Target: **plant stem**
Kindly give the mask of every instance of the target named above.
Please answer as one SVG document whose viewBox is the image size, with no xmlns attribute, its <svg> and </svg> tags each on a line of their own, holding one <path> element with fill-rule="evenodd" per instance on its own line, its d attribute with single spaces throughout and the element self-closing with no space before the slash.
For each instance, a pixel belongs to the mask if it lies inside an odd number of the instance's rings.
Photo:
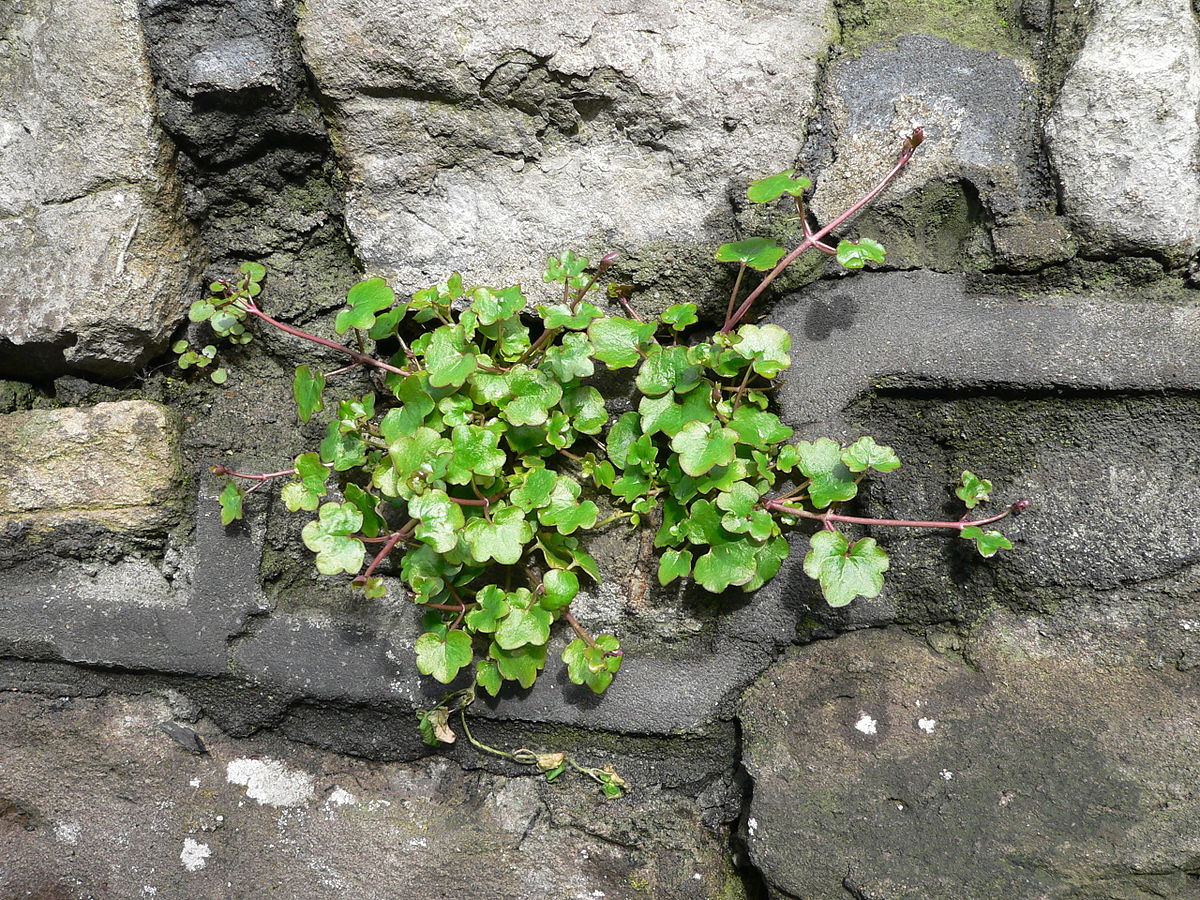
<svg viewBox="0 0 1200 900">
<path fill-rule="evenodd" d="M 463 730 L 471 744 L 477 748 L 484 751 L 503 758 L 513 759 L 512 754 L 484 744 L 476 740 L 471 733 L 467 724 L 466 713 L 465 714 L 466 705 L 462 705 L 459 709 Z"/>
<path fill-rule="evenodd" d="M 733 314 L 737 296 L 739 292 L 741 283 L 746 269 L 746 262 L 741 262 L 730 297 L 727 307 L 726 318 L 727 323 Z"/>
<path fill-rule="evenodd" d="M 782 500 L 768 500 L 764 505 L 768 508 L 805 518 L 823 522 L 827 525 L 833 522 L 868 525 L 961 530 L 968 526 L 982 526 L 1002 519 L 1017 511 L 1027 508 L 1030 501 L 1019 500 L 998 514 L 979 520 L 940 521 L 884 519 L 843 515 L 831 512 L 818 513 L 787 505 Z"/>
<path fill-rule="evenodd" d="M 211 467 L 213 475 L 223 475 L 245 479 L 256 480 L 262 482 L 280 477 L 298 474 L 294 468 L 272 473 L 254 474 L 242 473 L 231 470 L 224 466 L 219 465 Z"/>
<path fill-rule="evenodd" d="M 355 584 L 363 584 L 371 577 L 376 569 L 389 554 L 398 542 L 404 539 L 401 532 L 396 532 L 388 536 L 388 537 L 382 548 L 372 561 L 365 572 L 353 579 Z"/>
<path fill-rule="evenodd" d="M 563 616 L 570 625 L 580 639 L 584 641 L 589 647 L 597 649 L 602 649 L 584 628 L 580 624 L 570 611 L 569 606 L 562 609 Z M 604 656 L 623 657 L 623 651 L 619 650 L 604 650 Z"/>
<path fill-rule="evenodd" d="M 818 231 L 805 238 L 796 248 L 779 262 L 776 266 L 755 288 L 732 316 L 728 317 L 720 333 L 728 333 L 743 319 L 755 301 L 778 276 L 804 252 L 818 243 L 828 234 L 853 216 L 885 189 L 911 159 L 915 148 L 924 139 L 923 128 L 917 128 L 905 143 L 897 161 L 885 176 L 869 191 L 844 212 Z"/>
<path fill-rule="evenodd" d="M 404 376 L 408 376 L 412 373 L 345 346 L 286 324 L 268 315 L 249 299 L 243 299 L 244 307 L 247 312 L 261 319 L 268 324 L 288 334 L 341 352 L 349 356 L 358 363 L 371 366 Z"/>
</svg>

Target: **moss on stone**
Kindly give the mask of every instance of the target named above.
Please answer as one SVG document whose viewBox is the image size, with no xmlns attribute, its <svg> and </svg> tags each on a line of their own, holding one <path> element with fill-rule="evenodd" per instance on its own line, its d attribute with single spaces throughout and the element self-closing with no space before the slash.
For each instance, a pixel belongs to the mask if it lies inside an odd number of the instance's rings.
<svg viewBox="0 0 1200 900">
<path fill-rule="evenodd" d="M 901 36 L 914 33 L 927 34 L 943 38 L 963 47 L 986 51 L 994 51 L 1006 56 L 1028 57 L 1029 53 L 1013 14 L 994 0 L 847 0 L 839 5 L 842 27 L 842 47 L 856 56 L 872 45 L 892 45 Z"/>
</svg>

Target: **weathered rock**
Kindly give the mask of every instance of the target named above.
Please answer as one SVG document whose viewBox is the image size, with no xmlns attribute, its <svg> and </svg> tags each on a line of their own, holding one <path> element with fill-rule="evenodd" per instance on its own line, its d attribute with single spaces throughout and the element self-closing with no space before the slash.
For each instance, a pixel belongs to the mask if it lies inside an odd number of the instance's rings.
<svg viewBox="0 0 1200 900">
<path fill-rule="evenodd" d="M 1046 128 L 1051 159 L 1060 180 L 1065 213 L 1096 249 L 1159 253 L 1177 265 L 1200 249 L 1200 172 L 1195 165 L 1200 142 L 1200 24 L 1189 0 L 1097 0 L 1090 32 L 1064 84 Z"/>
<path fill-rule="evenodd" d="M 568 897 L 634 900 L 648 896 L 694 899 L 745 896 L 716 837 L 687 816 L 687 810 L 650 795 L 606 802 L 589 782 L 548 785 L 539 776 L 511 779 L 464 771 L 442 758 L 412 765 L 369 763 L 283 742 L 231 739 L 203 720 L 195 726 L 210 753 L 197 755 L 159 730 L 169 704 L 156 698 L 48 701 L 0 693 L 0 749 L 6 761 L 0 776 L 0 883 L 6 896 L 221 898 L 259 892 L 282 897 L 387 897 L 399 900 Z"/>
<path fill-rule="evenodd" d="M 966 651 L 969 665 L 896 630 L 867 630 L 797 649 L 764 675 L 742 700 L 746 766 L 755 783 L 745 828 L 750 854 L 777 897 L 1011 897 L 1079 897 L 1113 900 L 1148 894 L 1180 900 L 1196 895 L 1200 841 L 1195 828 L 1200 805 L 1193 789 L 1200 746 L 1200 692 L 1195 672 L 1154 671 L 1132 661 L 1096 658 L 1088 644 L 1040 640 L 1036 623 L 1000 619 L 981 631 Z"/>
<path fill-rule="evenodd" d="M 719 3 L 689 4 L 685 11 L 664 2 L 570 3 L 548 20 L 543 6 L 530 0 L 502 5 L 476 3 L 454 8 L 402 1 L 382 7 L 359 0 L 319 0 L 305 4 L 300 26 L 306 59 L 333 114 L 341 162 L 348 176 L 347 221 L 367 268 L 395 277 L 401 286 L 421 286 L 459 269 L 473 282 L 536 282 L 546 256 L 569 248 L 601 253 L 616 248 L 654 256 L 657 265 L 682 267 L 677 280 L 693 291 L 712 280 L 711 249 L 705 249 L 703 279 L 688 253 L 729 238 L 733 229 L 728 197 L 732 184 L 792 165 L 813 103 L 813 82 L 832 31 L 832 6 L 825 0 L 788 4 L 765 0 L 733 7 Z"/>
<path fill-rule="evenodd" d="M 193 269 L 191 231 L 181 217 L 181 190 L 174 173 L 173 150 L 155 122 L 152 89 L 134 0 L 53 3 L 46 0 L 21 0 L 0 18 L 0 149 L 5 159 L 0 176 L 0 370 L 23 377 L 54 375 L 68 369 L 110 375 L 125 374 L 161 348 L 184 313 Z"/>
<path fill-rule="evenodd" d="M 29 521 L 39 529 L 86 522 L 117 530 L 153 530 L 173 521 L 178 516 L 182 475 L 177 451 L 177 424 L 172 413 L 161 405 L 140 400 L 101 404 L 87 409 L 73 408 L 19 412 L 0 417 L 0 456 L 10 462 L 0 471 L 0 524 Z"/>
<path fill-rule="evenodd" d="M 902 37 L 895 47 L 870 48 L 860 56 L 839 61 L 830 71 L 821 126 L 807 156 L 816 185 L 810 206 L 823 223 L 844 211 L 893 165 L 901 143 L 916 125 L 925 126 L 926 139 L 903 174 L 853 229 L 856 235 L 881 239 L 889 251 L 888 263 L 901 267 L 925 266 L 940 271 L 971 271 L 988 267 L 991 249 L 986 225 L 1040 220 L 1053 212 L 1053 194 L 1038 168 L 1037 112 L 1030 65 L 1019 60 L 965 47 L 928 35 Z"/>
</svg>

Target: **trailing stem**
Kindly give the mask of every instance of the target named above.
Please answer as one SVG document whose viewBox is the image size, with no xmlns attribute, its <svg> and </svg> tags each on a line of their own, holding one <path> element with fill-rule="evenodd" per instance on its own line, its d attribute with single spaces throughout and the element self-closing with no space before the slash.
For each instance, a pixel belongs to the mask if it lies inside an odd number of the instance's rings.
<svg viewBox="0 0 1200 900">
<path fill-rule="evenodd" d="M 806 226 L 807 237 L 771 270 L 732 314 L 727 317 L 721 333 L 729 333 L 742 321 L 755 301 L 776 278 L 793 262 L 806 251 L 821 244 L 822 239 L 857 213 L 877 197 L 903 169 L 911 159 L 916 148 L 924 139 L 924 128 L 916 128 L 904 143 L 897 161 L 885 176 L 870 190 L 845 211 L 816 232 L 810 232 Z"/>
</svg>

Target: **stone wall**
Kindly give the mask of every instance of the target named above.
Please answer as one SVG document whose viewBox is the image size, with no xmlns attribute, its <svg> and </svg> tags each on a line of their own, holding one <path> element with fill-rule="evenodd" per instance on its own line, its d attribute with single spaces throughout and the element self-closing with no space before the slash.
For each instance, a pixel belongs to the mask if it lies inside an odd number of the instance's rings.
<svg viewBox="0 0 1200 900">
<path fill-rule="evenodd" d="M 0 898 L 386 897 L 391 898 L 1189 898 L 1200 893 L 1200 13 L 1189 0 L 855 0 L 417 4 L 403 0 L 12 0 L 0 10 L 0 403 Z M 212 465 L 273 472 L 319 439 L 323 426 L 295 420 L 290 371 L 315 354 L 278 334 L 234 352 L 231 380 L 219 386 L 177 370 L 167 344 L 196 332 L 184 315 L 207 281 L 252 258 L 269 269 L 265 304 L 279 318 L 327 334 L 348 285 L 368 273 L 410 292 L 457 270 L 476 282 L 534 281 L 548 252 L 622 253 L 614 271 L 644 312 L 689 299 L 719 318 L 731 283 L 711 249 L 743 233 L 796 241 L 796 219 L 743 201 L 747 179 L 794 165 L 815 177 L 811 207 L 824 222 L 883 172 L 914 123 L 928 134 L 912 165 L 852 229 L 889 247 L 888 266 L 847 277 L 814 261 L 781 279 L 762 309 L 792 334 L 794 363 L 778 393 L 780 415 L 804 437 L 874 434 L 907 462 L 860 500 L 864 514 L 897 517 L 950 510 L 948 487 L 964 467 L 988 475 L 1004 497 L 1035 502 L 1010 528 L 1015 550 L 984 562 L 929 534 L 876 534 L 894 560 L 883 594 L 833 611 L 792 559 L 765 589 L 708 601 L 693 589 L 658 589 L 637 536 L 613 527 L 593 541 L 605 582 L 574 605 L 584 624 L 619 635 L 625 667 L 601 699 L 548 672 L 533 690 L 477 704 L 475 734 L 491 745 L 560 749 L 619 769 L 634 789 L 610 802 L 581 780 L 556 785 L 459 743 L 436 752 L 419 741 L 412 712 L 441 693 L 412 662 L 420 618 L 395 579 L 377 601 L 316 573 L 294 516 L 267 490 L 250 495 L 245 523 L 221 526 Z M 371 387 L 351 374 L 335 388 L 347 397 Z"/>
</svg>

